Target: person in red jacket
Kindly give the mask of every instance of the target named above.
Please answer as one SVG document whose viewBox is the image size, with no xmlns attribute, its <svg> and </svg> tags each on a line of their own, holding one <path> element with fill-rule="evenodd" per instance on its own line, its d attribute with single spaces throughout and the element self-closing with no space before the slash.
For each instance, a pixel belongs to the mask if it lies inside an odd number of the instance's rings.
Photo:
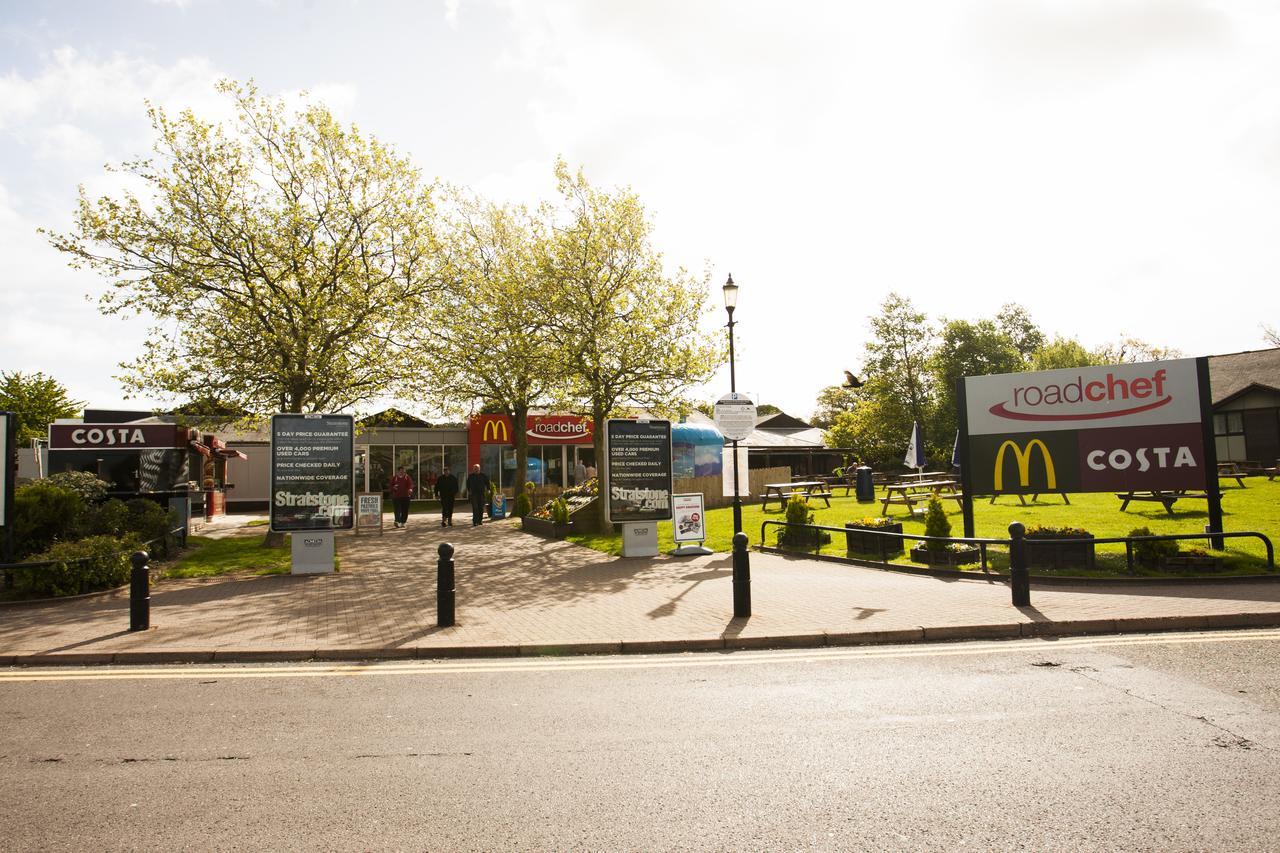
<svg viewBox="0 0 1280 853">
<path fill-rule="evenodd" d="M 410 500 L 413 495 L 415 485 L 413 480 L 406 472 L 405 466 L 401 466 L 391 479 L 389 484 L 394 511 L 395 526 L 400 529 L 406 526 L 409 509 Z"/>
</svg>

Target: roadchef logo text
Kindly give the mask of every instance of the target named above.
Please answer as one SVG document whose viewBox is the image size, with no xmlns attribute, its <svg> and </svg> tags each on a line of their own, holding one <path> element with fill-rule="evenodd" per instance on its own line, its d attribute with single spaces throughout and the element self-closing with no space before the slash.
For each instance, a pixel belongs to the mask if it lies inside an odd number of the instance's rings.
<svg viewBox="0 0 1280 853">
<path fill-rule="evenodd" d="M 625 501 L 637 504 L 641 509 L 668 509 L 670 505 L 670 493 L 664 490 L 646 489 L 635 489 L 615 486 L 610 489 L 611 499 L 615 501 Z"/>
<path fill-rule="evenodd" d="M 579 421 L 535 421 L 533 427 L 527 431 L 529 435 L 536 437 L 559 438 L 571 438 L 585 436 L 588 432 L 586 419 Z"/>
<path fill-rule="evenodd" d="M 989 410 L 991 414 L 1005 419 L 1032 421 L 1063 421 L 1090 420 L 1120 417 L 1159 408 L 1172 402 L 1173 398 L 1164 388 L 1168 373 L 1161 367 L 1149 377 L 1141 376 L 1126 380 L 1109 373 L 1102 379 L 1087 381 L 1080 375 L 1072 382 L 1020 386 L 1013 389 L 1012 399 L 995 404 Z M 1104 411 L 1062 411 L 1060 406 L 1076 404 L 1118 403 L 1122 401 L 1131 401 L 1138 404 Z M 1046 411 L 1044 407 L 1059 407 L 1059 411 Z"/>
</svg>

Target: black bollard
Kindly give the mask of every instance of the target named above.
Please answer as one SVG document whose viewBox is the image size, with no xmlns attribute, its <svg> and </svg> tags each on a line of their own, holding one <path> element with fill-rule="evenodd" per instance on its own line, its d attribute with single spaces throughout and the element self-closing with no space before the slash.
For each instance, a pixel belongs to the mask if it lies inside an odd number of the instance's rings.
<svg viewBox="0 0 1280 853">
<path fill-rule="evenodd" d="M 448 543 L 441 543 L 438 548 L 437 597 L 437 623 L 439 627 L 452 627 L 455 622 L 455 596 L 454 547 Z"/>
<path fill-rule="evenodd" d="M 1011 537 L 1010 548 L 1010 570 L 1012 597 L 1012 604 L 1017 607 L 1030 606 L 1030 581 L 1025 552 L 1025 526 L 1019 522 L 1012 522 L 1008 528 Z"/>
<path fill-rule="evenodd" d="M 137 631 L 148 630 L 150 626 L 149 621 L 150 598 L 149 591 L 149 572 L 147 566 L 150 557 L 146 552 L 140 551 L 131 555 L 132 566 L 130 588 L 130 631 Z"/>
<path fill-rule="evenodd" d="M 749 563 L 748 536 L 742 532 L 737 532 L 733 538 L 733 584 L 734 614 L 735 618 L 751 616 L 750 567 Z"/>
</svg>

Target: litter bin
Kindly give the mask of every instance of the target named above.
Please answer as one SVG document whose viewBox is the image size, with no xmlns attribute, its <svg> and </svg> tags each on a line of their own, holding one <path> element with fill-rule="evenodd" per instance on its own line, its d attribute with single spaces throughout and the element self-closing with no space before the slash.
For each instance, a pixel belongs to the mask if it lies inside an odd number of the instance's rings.
<svg viewBox="0 0 1280 853">
<path fill-rule="evenodd" d="M 858 502 L 874 502 L 875 498 L 873 479 L 873 470 L 868 466 L 859 466 L 856 470 L 856 494 Z"/>
</svg>

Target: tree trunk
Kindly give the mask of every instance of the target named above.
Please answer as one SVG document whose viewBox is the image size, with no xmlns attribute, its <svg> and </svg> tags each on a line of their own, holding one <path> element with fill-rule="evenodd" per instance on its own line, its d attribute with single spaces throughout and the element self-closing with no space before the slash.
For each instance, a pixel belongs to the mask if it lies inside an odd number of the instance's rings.
<svg viewBox="0 0 1280 853">
<path fill-rule="evenodd" d="M 593 432 L 593 444 L 599 489 L 599 495 L 597 511 L 598 515 L 598 530 L 604 534 L 612 533 L 612 527 L 606 516 L 606 512 L 608 496 L 606 490 L 606 476 L 608 460 L 606 459 L 604 446 L 606 430 L 605 416 L 606 412 L 598 406 L 593 406 L 592 413 L 594 427 Z"/>
<path fill-rule="evenodd" d="M 510 411 L 514 440 L 516 457 L 515 461 L 516 467 L 513 480 L 513 500 L 523 493 L 527 474 L 528 440 L 526 425 L 528 410 L 528 406 L 516 405 Z"/>
</svg>

